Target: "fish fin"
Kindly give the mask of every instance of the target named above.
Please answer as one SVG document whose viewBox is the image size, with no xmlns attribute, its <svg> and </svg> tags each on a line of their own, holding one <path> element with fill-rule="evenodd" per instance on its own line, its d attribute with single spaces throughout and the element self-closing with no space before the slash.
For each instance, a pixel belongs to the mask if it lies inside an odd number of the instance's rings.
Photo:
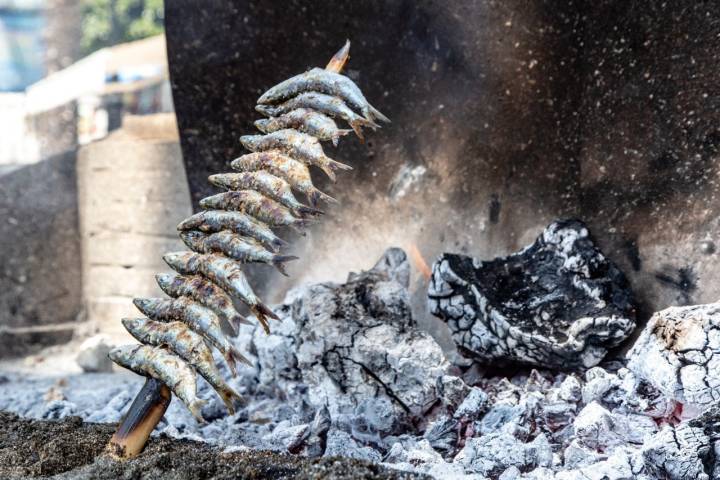
<svg viewBox="0 0 720 480">
<path fill-rule="evenodd" d="M 266 333 L 270 333 L 267 317 L 279 320 L 279 317 L 268 307 L 259 301 L 256 305 L 250 306 L 251 310 L 258 320 L 262 325 Z"/>
<path fill-rule="evenodd" d="M 233 399 L 237 399 L 241 402 L 244 400 L 241 396 L 228 386 L 226 386 L 216 391 L 220 397 L 225 405 L 230 415 L 232 415 L 235 413 L 235 409 Z"/>
<path fill-rule="evenodd" d="M 208 402 L 205 400 L 197 399 L 186 406 L 190 411 L 197 421 L 199 423 L 203 424 L 208 422 L 202 417 L 201 411 L 202 407 Z"/>
<path fill-rule="evenodd" d="M 364 143 L 365 139 L 361 128 L 366 125 L 360 120 L 355 120 L 348 122 L 354 132 L 359 139 L 361 143 Z"/>
<path fill-rule="evenodd" d="M 237 350 L 234 346 L 230 345 L 230 350 L 229 350 L 227 358 L 229 362 L 235 362 L 244 364 L 252 367 L 252 364 L 249 359 L 248 359 Z"/>
<path fill-rule="evenodd" d="M 326 213 L 321 210 L 302 205 L 301 206 L 294 208 L 293 211 L 294 214 L 299 217 L 304 218 L 309 215 L 323 215 Z"/>
<path fill-rule="evenodd" d="M 331 140 L 334 146 L 337 146 L 339 141 L 340 137 L 344 136 L 352 132 L 354 130 L 350 129 L 339 129 L 332 135 Z"/>
<path fill-rule="evenodd" d="M 285 276 L 289 276 L 285 269 L 284 262 L 296 260 L 300 257 L 288 255 L 274 255 L 272 262 L 272 264 L 279 272 Z"/>
<path fill-rule="evenodd" d="M 324 157 L 324 163 L 317 166 L 329 177 L 331 181 L 335 182 L 336 180 L 335 170 L 354 170 L 351 166 L 334 160 L 328 157 Z"/>
<path fill-rule="evenodd" d="M 318 204 L 320 200 L 322 200 L 328 203 L 332 203 L 339 204 L 339 201 L 334 198 L 315 188 L 311 192 L 308 196 L 310 202 L 314 207 Z"/>
<path fill-rule="evenodd" d="M 240 314 L 236 314 L 229 318 L 229 322 L 236 332 L 238 332 L 240 328 L 240 325 L 252 325 L 252 321 L 251 323 L 247 318 Z"/>
<path fill-rule="evenodd" d="M 273 248 L 276 253 L 281 248 L 286 247 L 289 245 L 286 241 L 278 237 L 276 237 L 270 242 Z"/>
<path fill-rule="evenodd" d="M 346 39 L 346 42 L 340 50 L 336 52 L 330 61 L 325 68 L 326 70 L 337 73 L 340 73 L 345 65 L 349 57 L 350 41 Z"/>
<path fill-rule="evenodd" d="M 382 121 L 387 123 L 391 123 L 391 120 L 371 105 L 368 105 L 370 114 L 374 119 L 378 119 Z"/>
</svg>

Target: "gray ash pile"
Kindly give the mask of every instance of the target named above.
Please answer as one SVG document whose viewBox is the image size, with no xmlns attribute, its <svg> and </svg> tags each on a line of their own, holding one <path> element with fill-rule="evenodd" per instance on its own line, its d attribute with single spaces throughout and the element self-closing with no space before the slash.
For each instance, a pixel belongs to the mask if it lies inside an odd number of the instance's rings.
<svg viewBox="0 0 720 480">
<path fill-rule="evenodd" d="M 295 288 L 274 311 L 280 319 L 269 336 L 258 325 L 243 325 L 235 344 L 246 345 L 250 365 L 240 366 L 236 379 L 222 363 L 221 373 L 246 402 L 230 416 L 211 387 L 201 380 L 197 396 L 206 402 L 201 413 L 209 422 L 200 425 L 180 402 L 172 402 L 157 434 L 205 442 L 226 453 L 265 450 L 311 458 L 342 456 L 443 479 L 546 479 L 565 480 L 610 479 L 720 479 L 715 452 L 720 452 L 718 407 L 710 400 L 720 394 L 712 365 L 720 314 L 720 305 L 673 308 L 656 314 L 626 359 L 604 359 L 590 369 L 550 369 L 521 366 L 501 370 L 476 358 L 448 360 L 433 338 L 418 329 L 409 306 L 408 283 L 409 263 L 402 249 L 390 249 L 371 270 L 350 274 L 345 283 L 321 283 Z M 53 382 L 11 377 L 0 389 L 0 408 L 31 417 L 55 419 L 76 415 L 96 422 L 116 422 L 128 407 L 136 378 L 114 374 L 88 374 L 69 378 L 67 385 L 51 387 Z M 48 388 L 54 394 L 42 399 Z M 619 296 L 627 300 L 629 291 Z"/>
</svg>

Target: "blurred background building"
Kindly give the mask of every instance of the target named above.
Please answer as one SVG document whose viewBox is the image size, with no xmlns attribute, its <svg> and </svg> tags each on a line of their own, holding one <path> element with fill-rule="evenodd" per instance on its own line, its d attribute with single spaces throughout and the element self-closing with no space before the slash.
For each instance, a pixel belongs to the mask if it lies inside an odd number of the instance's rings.
<svg viewBox="0 0 720 480">
<path fill-rule="evenodd" d="M 0 219 L 0 353 L 0 357 L 19 355 L 71 339 L 81 325 L 88 325 L 82 332 L 95 331 L 129 310 L 131 295 L 152 289 L 152 273 L 160 268 L 160 253 L 176 245 L 177 237 L 172 235 L 175 223 L 189 213 L 189 195 L 179 148 L 169 82 L 161 0 L 0 0 Z"/>
</svg>

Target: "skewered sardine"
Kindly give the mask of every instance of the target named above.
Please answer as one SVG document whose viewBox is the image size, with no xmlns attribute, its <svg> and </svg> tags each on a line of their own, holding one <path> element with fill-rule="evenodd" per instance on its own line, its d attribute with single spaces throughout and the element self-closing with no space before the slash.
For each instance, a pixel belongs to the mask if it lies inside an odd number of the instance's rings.
<svg viewBox="0 0 720 480">
<path fill-rule="evenodd" d="M 178 225 L 177 229 L 181 231 L 195 229 L 205 232 L 216 232 L 224 230 L 230 230 L 256 239 L 267 245 L 275 251 L 281 247 L 287 245 L 285 241 L 276 236 L 268 226 L 250 216 L 243 213 L 234 211 L 212 210 L 208 210 L 199 212 L 184 220 Z"/>
<path fill-rule="evenodd" d="M 308 71 L 290 78 L 274 86 L 264 93 L 258 100 L 258 104 L 269 104 L 276 103 L 295 96 L 300 93 L 314 91 L 342 98 L 348 105 L 361 111 L 367 120 L 379 119 L 385 122 L 389 122 L 388 118 L 371 105 L 354 82 L 344 75 L 321 68 L 314 68 Z"/>
<path fill-rule="evenodd" d="M 276 267 L 283 275 L 288 276 L 284 266 L 284 262 L 299 259 L 295 256 L 274 254 L 268 251 L 259 243 L 250 238 L 240 236 L 229 231 L 223 231 L 211 234 L 207 234 L 197 231 L 188 231 L 180 234 L 183 241 L 189 248 L 198 253 L 221 253 L 228 257 L 243 263 L 265 263 Z"/>
<path fill-rule="evenodd" d="M 173 252 L 163 256 L 164 261 L 174 270 L 182 274 L 201 274 L 215 283 L 228 293 L 241 299 L 251 310 L 267 332 L 269 332 L 267 317 L 278 319 L 276 314 L 259 300 L 248 283 L 241 267 L 232 260 L 217 254 L 200 254 L 189 252 Z"/>
<path fill-rule="evenodd" d="M 162 348 L 139 345 L 124 345 L 113 348 L 109 353 L 109 358 L 115 363 L 140 375 L 152 377 L 166 384 L 187 407 L 196 419 L 201 423 L 205 422 L 201 414 L 201 408 L 207 402 L 197 398 L 196 376 L 194 371 L 177 356 Z"/>
<path fill-rule="evenodd" d="M 237 375 L 235 362 L 251 364 L 228 340 L 223 333 L 220 324 L 219 317 L 209 309 L 184 296 L 175 299 L 153 298 L 136 298 L 132 301 L 142 313 L 153 320 L 168 321 L 178 320 L 187 324 L 192 330 L 201 335 L 222 353 L 234 376 Z"/>
<path fill-rule="evenodd" d="M 245 317 L 237 312 L 233 305 L 232 300 L 225 291 L 201 275 L 186 276 L 169 274 L 157 274 L 155 278 L 160 288 L 168 295 L 174 298 L 186 296 L 215 312 L 220 318 L 228 322 L 237 334 L 240 324 L 252 324 Z"/>
<path fill-rule="evenodd" d="M 298 201 L 293 194 L 289 183 L 281 178 L 264 171 L 255 171 L 257 172 L 233 173 L 216 174 L 210 176 L 209 180 L 213 185 L 230 190 L 255 190 L 275 200 L 285 206 L 291 209 L 299 212 L 303 209 L 310 209 Z"/>
<path fill-rule="evenodd" d="M 260 221 L 272 226 L 292 225 L 298 219 L 304 219 L 306 224 L 313 221 L 306 218 L 309 214 L 307 210 L 311 210 L 313 215 L 320 215 L 322 211 L 309 208 L 303 213 L 293 210 L 262 194 L 252 190 L 239 190 L 214 195 L 200 200 L 200 207 L 209 210 L 226 210 L 237 211 L 248 214 Z"/>
<path fill-rule="evenodd" d="M 323 113 L 306 108 L 298 108 L 282 115 L 278 117 L 257 120 L 253 123 L 258 129 L 264 133 L 270 133 L 284 129 L 295 129 L 313 136 L 322 141 L 332 141 L 333 145 L 337 146 L 340 137 L 348 134 L 353 130 L 347 129 L 339 129 L 333 119 Z"/>
<path fill-rule="evenodd" d="M 301 192 L 307 196 L 313 206 L 316 206 L 320 200 L 337 203 L 335 199 L 317 189 L 313 184 L 309 170 L 307 165 L 277 151 L 273 150 L 258 152 L 244 155 L 236 159 L 231 162 L 231 167 L 236 170 L 243 172 L 265 170 L 272 174 L 285 180 L 296 190 Z"/>
<path fill-rule="evenodd" d="M 277 150 L 288 155 L 293 158 L 309 165 L 314 165 L 321 168 L 334 182 L 336 178 L 334 170 L 351 170 L 352 167 L 333 160 L 326 156 L 321 144 L 315 137 L 290 129 L 285 129 L 264 135 L 246 135 L 239 138 L 243 146 L 252 152 L 262 152 L 270 150 Z"/>
<path fill-rule="evenodd" d="M 217 392 L 230 413 L 234 413 L 233 398 L 242 401 L 242 397 L 238 394 L 225 382 L 215 364 L 212 353 L 205 343 L 202 336 L 196 333 L 185 324 L 179 321 L 161 322 L 150 320 L 146 318 L 124 318 L 122 322 L 127 331 L 141 343 L 157 346 L 166 346 L 184 360 L 194 367 Z"/>
<path fill-rule="evenodd" d="M 364 127 L 369 127 L 374 129 L 380 127 L 375 123 L 353 112 L 342 99 L 321 93 L 315 92 L 305 92 L 279 105 L 274 106 L 266 105 L 258 105 L 255 107 L 258 112 L 269 117 L 276 117 L 299 108 L 306 108 L 318 111 L 333 117 L 340 118 L 348 123 L 360 139 L 365 140 L 361 129 Z"/>
</svg>

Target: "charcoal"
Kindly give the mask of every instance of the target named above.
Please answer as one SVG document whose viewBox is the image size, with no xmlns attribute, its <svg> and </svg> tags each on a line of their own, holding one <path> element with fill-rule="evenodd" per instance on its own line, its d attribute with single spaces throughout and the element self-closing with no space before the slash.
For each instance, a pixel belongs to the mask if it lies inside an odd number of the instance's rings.
<svg viewBox="0 0 720 480">
<path fill-rule="evenodd" d="M 444 375 L 437 378 L 436 385 L 437 393 L 443 404 L 444 405 L 454 411 L 463 401 L 467 396 L 470 391 L 469 387 L 461 378 L 449 375 Z"/>
<path fill-rule="evenodd" d="M 417 329 L 411 314 L 406 281 L 409 264 L 404 252 L 398 249 L 389 249 L 372 270 L 350 275 L 347 283 L 340 285 L 327 283 L 310 286 L 293 306 L 293 315 L 296 325 L 297 359 L 304 383 L 308 384 L 310 401 L 317 406 L 327 404 L 332 414 L 351 411 L 367 398 L 383 398 L 388 402 L 395 417 L 420 416 L 438 399 L 436 379 L 445 374 L 449 366 L 440 347 L 431 336 Z"/>
<path fill-rule="evenodd" d="M 683 404 L 685 409 L 694 409 L 698 413 L 720 400 L 720 353 L 720 303 L 669 308 L 654 314 L 638 339 L 628 354 L 628 368 L 662 392 L 665 396 Z"/>
<path fill-rule="evenodd" d="M 445 457 L 452 455 L 455 451 L 458 444 L 459 423 L 456 419 L 446 416 L 442 416 L 430 424 L 423 437 L 429 443 L 432 448 L 440 453 Z"/>
<path fill-rule="evenodd" d="M 545 435 L 540 435 L 529 443 L 523 443 L 513 436 L 506 433 L 492 433 L 478 438 L 472 438 L 468 440 L 464 447 L 455 458 L 454 462 L 464 466 L 467 471 L 490 477 L 497 477 L 510 467 L 514 466 L 524 471 L 541 466 L 550 466 L 552 462 L 552 453 L 550 445 Z"/>
<path fill-rule="evenodd" d="M 330 429 L 327 436 L 327 446 L 325 452 L 325 456 L 340 456 L 380 463 L 382 457 L 380 453 L 372 448 L 367 446 L 362 446 L 355 441 L 350 434 L 338 429 Z"/>
<path fill-rule="evenodd" d="M 644 446 L 643 453 L 647 470 L 658 478 L 666 478 L 670 480 L 709 480 L 710 476 L 706 473 L 704 464 L 712 451 L 710 441 L 701 428 L 683 423 L 674 428 L 666 426 Z"/>
<path fill-rule="evenodd" d="M 635 328 L 635 310 L 632 295 L 624 274 L 594 246 L 585 224 L 577 220 L 563 220 L 550 224 L 533 244 L 515 254 L 489 261 L 480 261 L 463 255 L 444 254 L 433 266 L 428 295 L 430 311 L 448 324 L 453 338 L 461 353 L 483 362 L 509 361 L 529 364 L 547 368 L 589 368 L 598 364 L 610 349 L 624 340 Z"/>
<path fill-rule="evenodd" d="M 638 415 L 619 415 L 612 413 L 596 402 L 592 402 L 583 408 L 579 413 L 573 424 L 577 440 L 582 445 L 600 452 L 609 452 L 620 446 L 624 446 L 630 443 L 640 445 L 657 431 L 657 425 L 650 417 Z"/>
<path fill-rule="evenodd" d="M 487 394 L 481 389 L 477 387 L 473 387 L 454 413 L 454 418 L 458 419 L 475 420 L 479 418 L 481 414 L 485 412 L 489 399 Z"/>
</svg>

